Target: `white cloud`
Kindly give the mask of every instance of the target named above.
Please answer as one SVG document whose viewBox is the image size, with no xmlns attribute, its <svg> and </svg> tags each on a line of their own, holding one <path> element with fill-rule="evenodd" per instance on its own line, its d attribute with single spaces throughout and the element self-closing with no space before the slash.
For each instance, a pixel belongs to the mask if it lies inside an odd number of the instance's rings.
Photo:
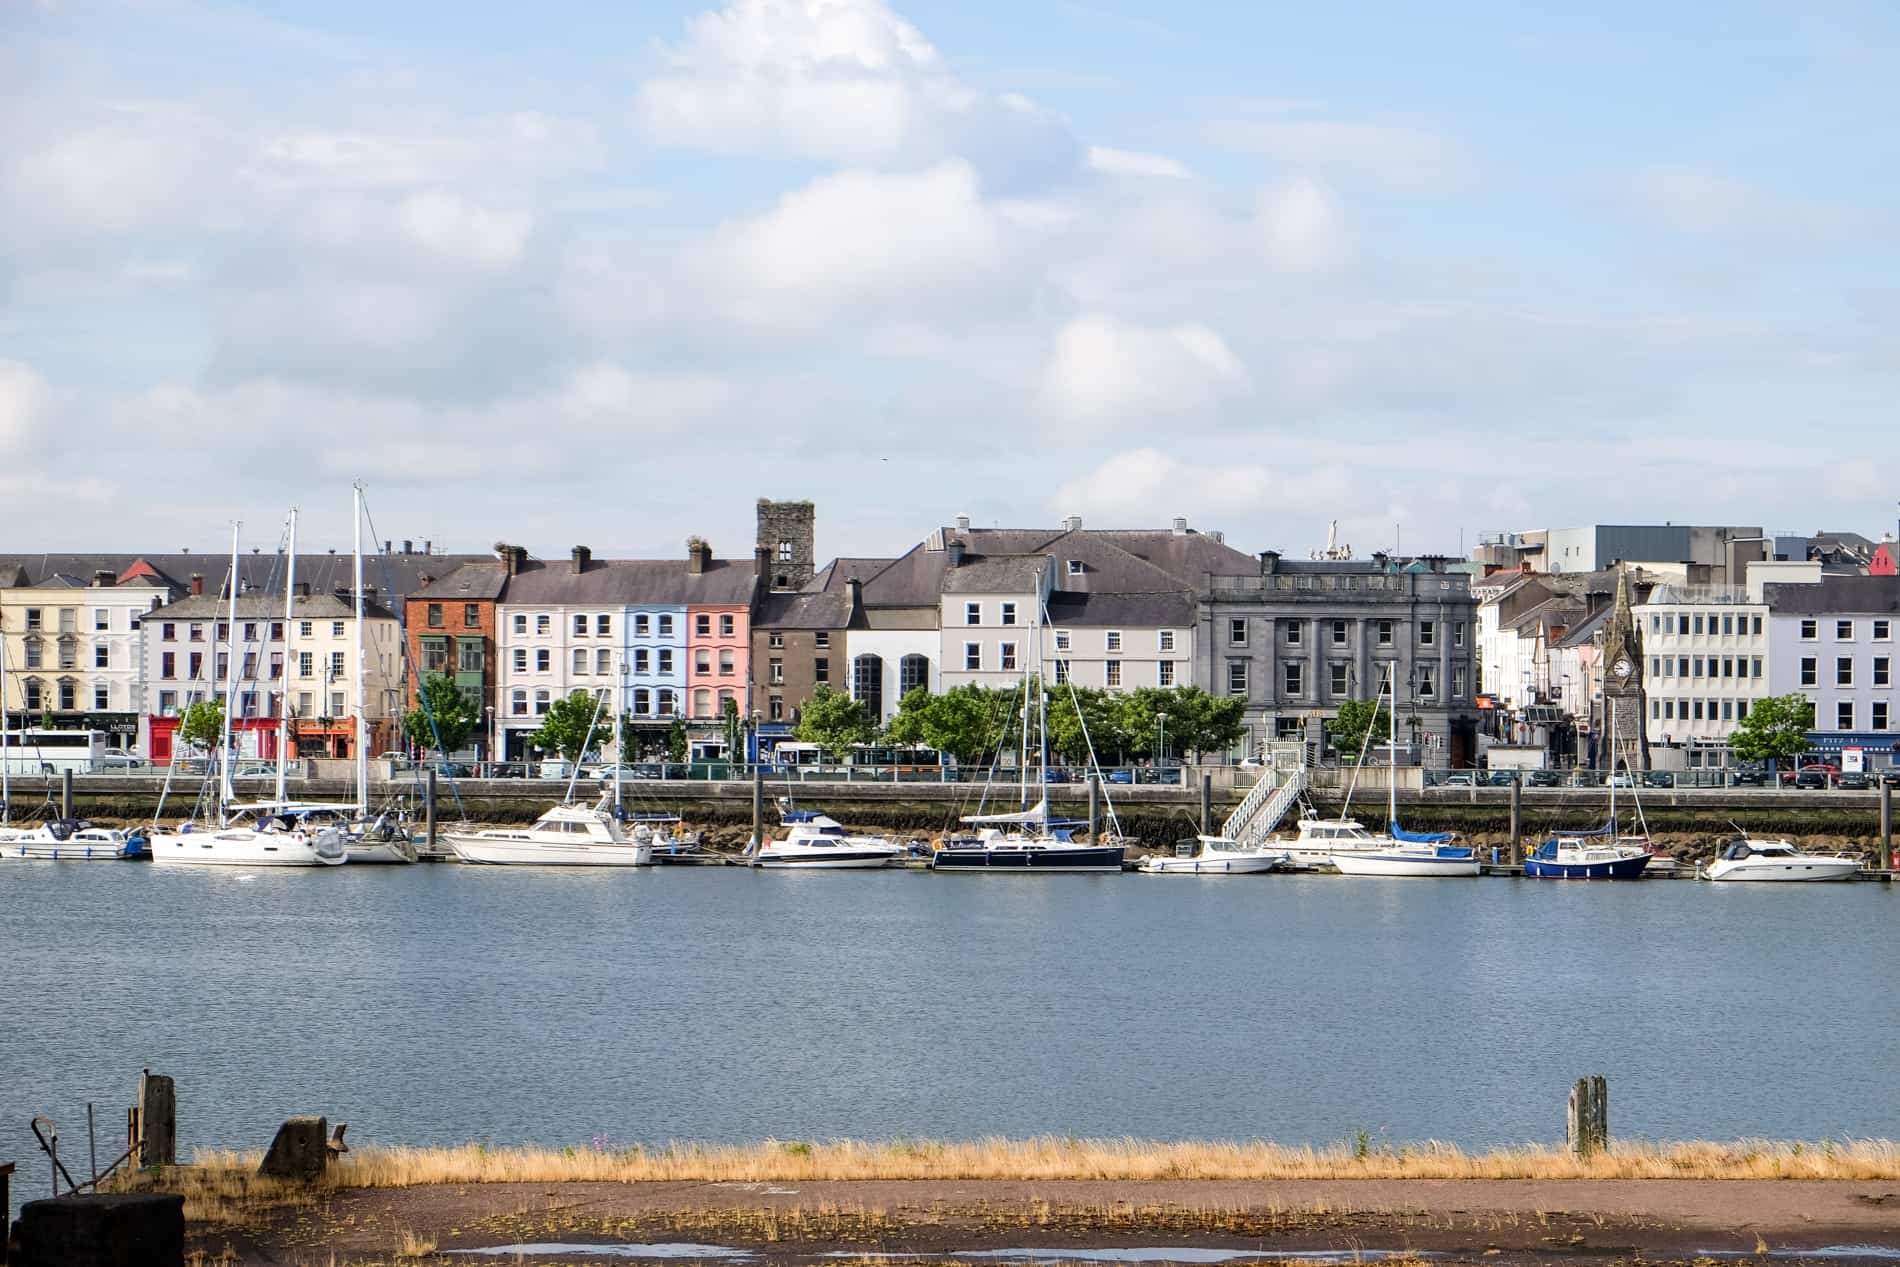
<svg viewBox="0 0 1900 1267">
<path fill-rule="evenodd" d="M 20 361 L 0 359 L 0 450 L 12 451 L 22 447 L 31 437 L 48 401 L 49 394 L 46 383 L 33 368 Z"/>
<path fill-rule="evenodd" d="M 1216 147 L 1257 154 L 1296 169 L 1323 170 L 1376 187 L 1412 193 L 1445 193 L 1463 185 L 1470 179 L 1472 162 L 1464 144 L 1452 135 L 1412 124 L 1343 119 L 1288 117 L 1243 118 L 1231 117 L 1212 120 L 1201 126 L 1202 139 Z"/>
<path fill-rule="evenodd" d="M 533 218 L 526 213 L 494 211 L 445 192 L 437 190 L 409 195 L 398 204 L 395 212 L 398 225 L 417 244 L 431 251 L 485 268 L 502 267 L 516 262 L 520 257 L 533 226 Z"/>
<path fill-rule="evenodd" d="M 1257 464 L 1195 465 L 1153 448 L 1140 448 L 1113 455 L 1091 471 L 1061 485 L 1047 505 L 1064 513 L 1078 513 L 1117 524 L 1158 525 L 1173 515 L 1228 514 L 1259 511 L 1274 485 L 1265 467 Z"/>
<path fill-rule="evenodd" d="M 1185 179 L 1191 175 L 1189 169 L 1179 161 L 1167 156 L 1091 145 L 1086 152 L 1087 165 L 1093 170 L 1109 175 Z"/>
<path fill-rule="evenodd" d="M 1316 273 L 1333 271 L 1347 262 L 1353 250 L 1352 235 L 1345 213 L 1337 197 L 1325 184 L 1307 177 L 1298 177 L 1263 191 L 1258 204 L 1257 215 L 1267 258 L 1273 268 L 1284 272 Z"/>
<path fill-rule="evenodd" d="M 982 93 L 957 78 L 928 39 L 881 0 L 733 0 L 726 7 L 692 18 L 679 45 L 659 49 L 659 67 L 638 89 L 635 112 L 650 136 L 660 144 L 739 153 L 790 153 L 860 165 L 929 161 L 957 153 L 992 173 L 1028 174 L 1038 164 L 1077 162 L 1078 146 L 1059 122 L 1019 95 Z"/>
<path fill-rule="evenodd" d="M 1853 218 L 1841 210 L 1810 201 L 1793 198 L 1735 179 L 1713 169 L 1693 164 L 1654 164 L 1638 170 L 1625 181 L 1627 195 L 1639 213 L 1677 232 L 1709 235 L 1759 232 L 1830 233 L 1848 226 Z"/>
<path fill-rule="evenodd" d="M 613 362 L 599 361 L 583 367 L 573 374 L 559 397 L 559 409 L 564 416 L 581 421 L 618 420 L 645 427 L 667 426 L 714 413 L 730 401 L 729 387 L 718 378 L 701 375 L 656 376 L 636 374 Z"/>
<path fill-rule="evenodd" d="M 1045 408 L 1058 417 L 1087 422 L 1106 422 L 1134 416 L 1173 417 L 1210 413 L 1231 400 L 1251 395 L 1254 386 L 1248 371 L 1219 334 L 1200 323 L 1157 328 L 1131 325 L 1101 315 L 1075 318 L 1058 332 L 1040 389 Z"/>
</svg>

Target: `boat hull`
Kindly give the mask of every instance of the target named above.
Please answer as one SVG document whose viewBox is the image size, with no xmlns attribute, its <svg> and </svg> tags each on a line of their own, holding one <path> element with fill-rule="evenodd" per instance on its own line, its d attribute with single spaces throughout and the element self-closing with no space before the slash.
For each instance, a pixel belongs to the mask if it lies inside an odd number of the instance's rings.
<svg viewBox="0 0 1900 1267">
<path fill-rule="evenodd" d="M 895 856 L 897 851 L 868 850 L 864 851 L 840 851 L 826 855 L 774 855 L 764 852 L 751 859 L 751 865 L 761 869 L 794 870 L 873 869 L 886 868 Z"/>
<path fill-rule="evenodd" d="M 581 867 L 634 867 L 652 865 L 652 846 L 643 844 L 563 842 L 553 843 L 449 834 L 442 837 L 462 862 L 486 865 Z"/>
<path fill-rule="evenodd" d="M 1140 870 L 1150 874 L 1176 874 L 1213 876 L 1243 874 L 1260 874 L 1273 871 L 1280 866 L 1284 855 L 1275 853 L 1233 858 L 1180 858 L 1152 856 L 1143 861 Z"/>
<path fill-rule="evenodd" d="M 311 838 L 288 833 L 270 833 L 206 831 L 202 832 L 156 833 L 147 840 L 154 864 L 165 865 L 265 867 L 325 867 L 345 864 L 348 854 L 337 833 L 327 832 Z"/>
<path fill-rule="evenodd" d="M 1741 862 L 1717 861 L 1704 870 L 1703 877 L 1711 881 L 1732 882 L 1821 882 L 1850 880 L 1860 871 L 1860 863 L 1854 859 L 1815 858 L 1784 860 L 1747 859 Z"/>
<path fill-rule="evenodd" d="M 1332 856 L 1332 863 L 1342 874 L 1352 876 L 1436 878 L 1477 876 L 1480 872 L 1477 857 L 1433 857 L 1386 853 L 1343 853 Z"/>
<path fill-rule="evenodd" d="M 931 858 L 932 871 L 990 874 L 1013 873 L 1119 873 L 1123 868 L 1125 850 L 1120 846 L 1087 846 L 1070 848 L 1024 847 L 992 848 L 969 848 L 949 847 L 938 850 Z"/>
<path fill-rule="evenodd" d="M 80 840 L 59 841 L 48 838 L 0 840 L 0 860 L 51 861 L 105 861 L 139 859 L 147 856 L 142 838 L 133 838 L 117 843 Z"/>
<path fill-rule="evenodd" d="M 1651 860 L 1651 854 L 1640 854 L 1630 857 L 1579 862 L 1568 862 L 1526 857 L 1523 874 L 1528 878 L 1582 879 L 1637 879 L 1643 876 Z"/>
</svg>

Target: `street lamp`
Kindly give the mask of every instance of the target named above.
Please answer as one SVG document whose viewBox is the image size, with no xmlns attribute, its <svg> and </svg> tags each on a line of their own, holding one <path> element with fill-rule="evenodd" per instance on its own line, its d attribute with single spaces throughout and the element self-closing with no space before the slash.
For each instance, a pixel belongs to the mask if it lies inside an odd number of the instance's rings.
<svg viewBox="0 0 1900 1267">
<path fill-rule="evenodd" d="M 485 759 L 492 765 L 495 761 L 495 710 L 493 704 L 488 704 L 484 706 L 485 722 L 484 730 L 485 746 Z"/>
<path fill-rule="evenodd" d="M 1157 767 L 1164 765 L 1166 761 L 1165 729 L 1166 713 L 1157 713 L 1158 734 L 1156 760 Z"/>
</svg>

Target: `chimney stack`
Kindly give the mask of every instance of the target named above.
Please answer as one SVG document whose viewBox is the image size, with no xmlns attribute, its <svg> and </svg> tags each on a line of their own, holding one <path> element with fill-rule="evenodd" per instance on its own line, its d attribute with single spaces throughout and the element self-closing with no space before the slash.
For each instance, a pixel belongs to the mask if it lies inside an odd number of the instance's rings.
<svg viewBox="0 0 1900 1267">
<path fill-rule="evenodd" d="M 372 605 L 377 602 L 378 594 L 378 590 L 376 586 L 372 584 L 366 584 L 363 593 L 366 605 Z"/>
<path fill-rule="evenodd" d="M 494 551 L 502 563 L 506 577 L 513 577 L 517 575 L 525 558 L 525 549 L 502 542 L 497 542 L 494 547 Z"/>
<path fill-rule="evenodd" d="M 712 553 L 710 545 L 696 535 L 687 539 L 688 575 L 702 575 L 710 562 Z"/>
<path fill-rule="evenodd" d="M 294 592 L 296 597 L 307 597 L 311 594 L 310 581 L 299 581 L 295 583 Z"/>
<path fill-rule="evenodd" d="M 202 573 L 192 573 L 189 578 L 190 584 L 190 593 L 194 596 L 201 596 L 203 593 L 203 583 L 204 579 Z"/>
<path fill-rule="evenodd" d="M 571 564 L 573 573 L 578 575 L 585 571 L 591 560 L 591 551 L 589 547 L 582 545 L 577 545 L 571 549 Z"/>
<path fill-rule="evenodd" d="M 413 553 L 413 541 L 409 539 L 405 539 L 402 543 L 402 554 L 408 555 Z"/>
<path fill-rule="evenodd" d="M 388 554 L 392 553 L 393 542 L 386 539 L 382 544 L 384 554 Z"/>
<path fill-rule="evenodd" d="M 1082 518 L 1078 515 L 1071 515 L 1064 518 L 1061 523 L 1062 529 L 1066 532 L 1072 532 L 1080 530 L 1083 524 Z"/>
<path fill-rule="evenodd" d="M 958 531 L 966 532 L 970 530 L 971 523 L 969 514 L 959 514 L 955 516 L 955 526 Z"/>
<path fill-rule="evenodd" d="M 1281 556 L 1279 551 L 1267 550 L 1261 552 L 1259 556 L 1262 575 L 1271 575 L 1277 572 L 1277 566 Z"/>
<path fill-rule="evenodd" d="M 116 574 L 109 570 L 98 570 L 93 573 L 92 583 L 93 587 L 113 587 L 116 583 Z"/>
<path fill-rule="evenodd" d="M 955 538 L 945 542 L 945 550 L 947 558 L 947 565 L 952 568 L 960 567 L 963 560 L 965 545 L 961 538 Z"/>
<path fill-rule="evenodd" d="M 769 574 L 772 557 L 771 547 L 761 543 L 755 546 L 755 576 L 760 583 L 766 582 Z"/>
<path fill-rule="evenodd" d="M 847 579 L 848 610 L 847 619 L 855 617 L 861 607 L 861 580 L 855 577 Z"/>
<path fill-rule="evenodd" d="M 1188 519 L 1184 516 L 1177 516 L 1173 518 L 1171 527 L 1172 535 L 1179 536 L 1186 535 L 1188 528 Z"/>
</svg>

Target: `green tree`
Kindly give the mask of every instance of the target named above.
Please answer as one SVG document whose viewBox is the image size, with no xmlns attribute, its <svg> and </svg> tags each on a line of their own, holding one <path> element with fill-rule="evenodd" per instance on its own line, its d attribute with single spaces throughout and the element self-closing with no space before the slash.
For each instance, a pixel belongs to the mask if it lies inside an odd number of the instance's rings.
<svg viewBox="0 0 1900 1267">
<path fill-rule="evenodd" d="M 1797 692 L 1786 695 L 1761 699 L 1750 705 L 1748 714 L 1733 730 L 1728 741 L 1731 752 L 1749 761 L 1792 759 L 1799 757 L 1810 749 L 1809 732 L 1814 728 L 1815 712 L 1813 702 Z"/>
<path fill-rule="evenodd" d="M 963 764 L 980 763 L 993 751 L 1020 705 L 1021 691 L 1004 691 L 967 684 L 936 696 L 919 686 L 906 694 L 885 733 L 890 742 L 900 744 L 920 743 Z"/>
<path fill-rule="evenodd" d="M 689 744 L 687 731 L 683 719 L 676 714 L 666 736 L 666 745 L 668 760 L 677 763 L 685 761 L 688 751 Z"/>
<path fill-rule="evenodd" d="M 842 763 L 847 759 L 853 744 L 867 742 L 875 735 L 875 727 L 866 717 L 857 700 L 820 683 L 802 707 L 795 733 L 798 741 L 817 744 L 833 762 Z"/>
<path fill-rule="evenodd" d="M 1341 701 L 1338 708 L 1338 715 L 1326 723 L 1327 734 L 1342 761 L 1357 761 L 1365 746 L 1370 732 L 1374 746 L 1386 740 L 1390 724 L 1390 713 L 1381 699 Z"/>
<path fill-rule="evenodd" d="M 1115 764 L 1123 760 L 1130 739 L 1122 724 L 1121 697 L 1099 688 L 1077 687 L 1065 683 L 1054 685 L 1047 703 L 1047 724 L 1051 751 L 1068 761 L 1079 763 L 1088 760 L 1091 748 L 1099 764 Z"/>
<path fill-rule="evenodd" d="M 1211 695 L 1191 685 L 1169 688 L 1139 688 L 1119 698 L 1118 717 L 1129 751 L 1147 753 L 1158 743 L 1164 744 L 1163 758 L 1175 751 L 1196 759 L 1205 753 L 1227 751 L 1244 735 L 1244 699 Z"/>
<path fill-rule="evenodd" d="M 221 742 L 225 704 L 221 698 L 195 701 L 186 708 L 180 718 L 176 733 L 179 740 L 186 745 L 207 752 Z"/>
<path fill-rule="evenodd" d="M 726 745 L 727 761 L 743 761 L 745 757 L 745 730 L 736 700 L 728 695 L 722 704 L 722 720 Z"/>
<path fill-rule="evenodd" d="M 566 762 L 578 761 L 586 750 L 601 703 L 592 693 L 578 689 L 551 705 L 539 728 L 528 736 L 528 741 L 545 751 L 557 752 Z"/>
<path fill-rule="evenodd" d="M 466 743 L 480 721 L 480 711 L 446 674 L 437 671 L 423 674 L 418 691 L 418 706 L 407 714 L 404 721 L 405 731 L 411 742 L 425 749 L 434 749 L 439 736 L 442 753 L 458 752 Z"/>
</svg>

